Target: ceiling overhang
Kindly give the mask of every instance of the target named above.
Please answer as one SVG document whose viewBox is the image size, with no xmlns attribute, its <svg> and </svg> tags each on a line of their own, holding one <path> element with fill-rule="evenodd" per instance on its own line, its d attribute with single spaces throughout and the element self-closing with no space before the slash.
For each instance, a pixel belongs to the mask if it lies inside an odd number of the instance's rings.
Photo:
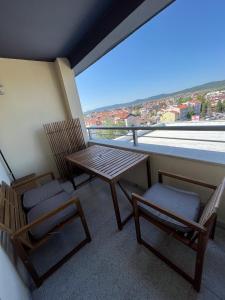
<svg viewBox="0 0 225 300">
<path fill-rule="evenodd" d="M 13 1 L 0 0 L 1 7 L 0 14 L 0 57 L 49 61 L 53 61 L 58 57 L 67 57 L 75 71 L 76 75 L 80 73 L 119 43 L 147 21 L 170 4 L 174 0 L 84 0 L 76 1 L 72 0 L 54 1 L 50 0 L 40 1 L 23 0 L 17 1 Z"/>
<path fill-rule="evenodd" d="M 111 32 L 92 50 L 79 62 L 75 65 L 74 69 L 75 75 L 79 74 L 115 47 L 130 35 L 144 24 L 155 16 L 172 3 L 175 0 L 146 0 L 137 8 L 122 22 Z"/>
</svg>

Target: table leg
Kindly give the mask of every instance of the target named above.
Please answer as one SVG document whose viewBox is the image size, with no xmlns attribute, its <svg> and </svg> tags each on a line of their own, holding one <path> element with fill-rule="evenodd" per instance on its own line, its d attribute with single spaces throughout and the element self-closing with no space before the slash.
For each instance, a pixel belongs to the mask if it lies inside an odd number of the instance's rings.
<svg viewBox="0 0 225 300">
<path fill-rule="evenodd" d="M 126 190 L 122 185 L 119 180 L 118 182 L 117 182 L 121 190 L 124 194 L 132 206 L 133 208 L 133 204 L 132 199 Z"/>
<path fill-rule="evenodd" d="M 146 162 L 147 174 L 147 178 L 148 188 L 152 187 L 151 186 L 151 175 L 150 164 L 149 157 Z"/>
<path fill-rule="evenodd" d="M 118 229 L 121 230 L 122 230 L 122 225 L 120 213 L 119 208 L 117 196 L 116 189 L 116 183 L 112 182 L 110 182 L 110 185 L 112 197 L 114 208 L 115 213 L 117 222 Z"/>
</svg>

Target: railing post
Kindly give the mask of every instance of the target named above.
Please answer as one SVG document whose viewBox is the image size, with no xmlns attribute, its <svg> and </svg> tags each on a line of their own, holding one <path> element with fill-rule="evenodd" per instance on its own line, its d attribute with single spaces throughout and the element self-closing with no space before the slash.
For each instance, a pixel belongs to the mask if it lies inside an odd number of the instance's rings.
<svg viewBox="0 0 225 300">
<path fill-rule="evenodd" d="M 90 128 L 87 128 L 88 132 L 89 140 L 91 140 L 92 139 L 91 130 Z"/>
<path fill-rule="evenodd" d="M 133 137 L 133 142 L 134 146 L 137 146 L 138 144 L 138 139 L 137 132 L 134 128 L 132 131 Z"/>
</svg>

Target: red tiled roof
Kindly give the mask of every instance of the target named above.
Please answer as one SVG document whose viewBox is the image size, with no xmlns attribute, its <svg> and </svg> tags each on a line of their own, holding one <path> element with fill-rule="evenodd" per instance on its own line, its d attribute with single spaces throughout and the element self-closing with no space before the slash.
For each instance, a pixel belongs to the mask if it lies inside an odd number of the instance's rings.
<svg viewBox="0 0 225 300">
<path fill-rule="evenodd" d="M 185 104 L 181 104 L 177 107 L 180 109 L 185 109 L 189 107 Z"/>
</svg>

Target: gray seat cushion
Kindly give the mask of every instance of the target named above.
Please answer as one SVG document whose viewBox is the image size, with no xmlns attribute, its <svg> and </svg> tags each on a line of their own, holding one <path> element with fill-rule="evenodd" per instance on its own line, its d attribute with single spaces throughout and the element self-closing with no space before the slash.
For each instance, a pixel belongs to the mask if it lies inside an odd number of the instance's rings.
<svg viewBox="0 0 225 300">
<path fill-rule="evenodd" d="M 29 210 L 40 202 L 49 198 L 59 193 L 63 190 L 58 180 L 53 180 L 43 185 L 32 189 L 24 193 L 23 198 L 23 205 L 26 210 Z"/>
<path fill-rule="evenodd" d="M 72 194 L 74 192 L 74 188 L 71 182 L 69 181 L 64 182 L 60 183 L 62 190 L 69 194 Z"/>
<path fill-rule="evenodd" d="M 186 191 L 169 186 L 158 183 L 150 188 L 143 196 L 148 203 L 148 200 L 161 207 L 169 210 L 189 220 L 198 221 L 200 210 L 200 199 L 198 194 Z M 156 219 L 179 231 L 185 232 L 189 232 L 191 229 L 177 221 L 141 203 L 139 203 L 140 209 L 147 214 Z"/>
<path fill-rule="evenodd" d="M 70 205 L 63 210 L 58 213 L 45 221 L 42 223 L 37 225 L 30 230 L 31 235 L 36 239 L 40 239 L 42 237 L 50 231 L 56 226 L 71 217 L 77 210 L 76 206 L 74 205 Z M 71 200 L 71 195 L 64 192 L 62 192 L 46 200 L 41 202 L 34 207 L 28 212 L 27 216 L 28 224 L 34 221 L 45 214 L 50 212 L 61 205 L 68 201 L 70 198 Z"/>
</svg>

